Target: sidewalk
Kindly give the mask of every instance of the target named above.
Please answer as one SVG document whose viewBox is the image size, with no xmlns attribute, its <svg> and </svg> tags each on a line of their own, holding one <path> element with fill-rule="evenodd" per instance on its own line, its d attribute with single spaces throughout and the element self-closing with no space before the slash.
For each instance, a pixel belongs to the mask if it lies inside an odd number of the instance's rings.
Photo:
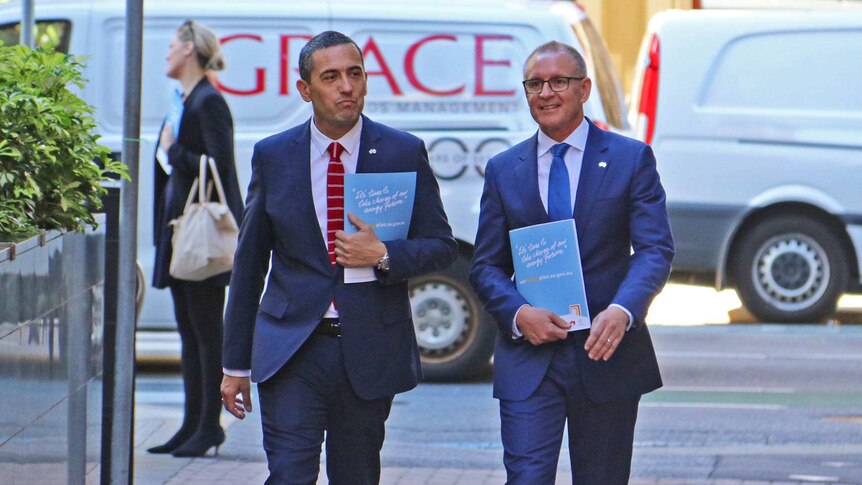
<svg viewBox="0 0 862 485">
<path fill-rule="evenodd" d="M 230 484 L 254 485 L 263 484 L 268 474 L 263 451 L 261 445 L 259 417 L 253 414 L 244 421 L 238 421 L 225 413 L 222 420 L 226 428 L 227 439 L 216 458 L 211 450 L 205 458 L 175 458 L 169 455 L 152 455 L 147 453 L 146 448 L 165 442 L 179 426 L 181 409 L 170 409 L 165 412 L 165 407 L 139 403 L 136 417 L 134 483 L 142 485 L 197 485 Z M 414 468 L 386 467 L 384 462 L 381 479 L 381 485 L 499 485 L 505 483 L 505 472 L 500 464 L 500 469 Z M 629 485 L 800 485 L 811 482 L 731 480 L 725 479 L 705 480 L 648 478 L 637 477 L 631 480 Z M 571 473 L 559 472 L 555 483 L 559 485 L 571 483 Z M 318 485 L 328 485 L 323 465 Z"/>
</svg>

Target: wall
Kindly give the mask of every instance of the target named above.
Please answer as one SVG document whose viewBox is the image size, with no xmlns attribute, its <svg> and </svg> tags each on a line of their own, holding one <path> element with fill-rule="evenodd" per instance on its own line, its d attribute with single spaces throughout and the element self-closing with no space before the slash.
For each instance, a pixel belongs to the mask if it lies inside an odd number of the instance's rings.
<svg viewBox="0 0 862 485">
<path fill-rule="evenodd" d="M 42 247 L 38 237 L 17 245 L 14 260 L 9 249 L 0 249 L 0 410 L 0 482 L 7 485 L 41 483 L 98 483 L 101 452 L 103 298 L 104 274 L 104 228 L 103 224 L 98 231 L 60 235 L 52 231 Z"/>
</svg>

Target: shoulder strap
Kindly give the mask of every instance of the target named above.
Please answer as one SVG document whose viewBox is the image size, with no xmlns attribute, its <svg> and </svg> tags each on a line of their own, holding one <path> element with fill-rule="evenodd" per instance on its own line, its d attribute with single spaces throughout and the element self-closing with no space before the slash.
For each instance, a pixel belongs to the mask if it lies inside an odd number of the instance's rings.
<svg viewBox="0 0 862 485">
<path fill-rule="evenodd" d="M 221 179 L 217 167 L 213 158 L 211 157 L 207 157 L 208 164 L 211 171 L 214 184 L 221 204 L 226 204 L 226 199 Z"/>
</svg>

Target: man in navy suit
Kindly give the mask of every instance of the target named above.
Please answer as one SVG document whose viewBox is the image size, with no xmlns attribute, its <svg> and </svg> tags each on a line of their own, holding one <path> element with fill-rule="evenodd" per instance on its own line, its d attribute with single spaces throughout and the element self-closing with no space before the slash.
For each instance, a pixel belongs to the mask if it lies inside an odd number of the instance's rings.
<svg viewBox="0 0 862 485">
<path fill-rule="evenodd" d="M 640 396 L 661 386 L 659 369 L 644 318 L 651 301 L 667 281 L 674 250 L 662 189 L 651 149 L 645 144 L 599 129 L 583 116 L 583 106 L 590 94 L 591 84 L 583 58 L 574 48 L 556 41 L 538 47 L 525 62 L 525 91 L 532 116 L 540 126 L 537 134 L 488 161 L 479 224 L 470 281 L 500 329 L 495 350 L 494 396 L 499 400 L 507 484 L 554 484 L 564 426 L 568 425 L 570 459 L 574 484 L 603 485 L 628 484 L 634 430 Z M 576 224 L 587 299 L 592 322 L 589 330 L 569 332 L 569 323 L 545 309 L 530 306 L 515 288 L 509 230 L 573 217 Z"/>
<path fill-rule="evenodd" d="M 300 76 L 297 87 L 304 100 L 312 104 L 313 116 L 308 122 L 258 142 L 254 149 L 251 178 L 225 318 L 223 400 L 226 409 L 242 420 L 251 409 L 250 379 L 258 383 L 264 439 L 270 473 L 268 484 L 316 484 L 325 433 L 327 473 L 331 484 L 378 484 L 385 423 L 394 395 L 416 387 L 421 372 L 406 279 L 445 268 L 456 259 L 457 251 L 422 140 L 372 121 L 362 115 L 367 79 L 360 49 L 348 36 L 330 31 L 315 36 L 300 52 Z M 416 172 L 416 186 L 414 206 L 407 239 L 381 242 L 371 227 L 353 215 L 345 222 L 333 191 L 342 186 L 339 173 L 367 172 Z M 349 235 L 336 226 L 352 222 L 360 232 Z M 352 283 L 345 284 L 345 269 L 352 273 Z M 263 298 L 264 279 L 269 270 L 269 277 Z"/>
</svg>

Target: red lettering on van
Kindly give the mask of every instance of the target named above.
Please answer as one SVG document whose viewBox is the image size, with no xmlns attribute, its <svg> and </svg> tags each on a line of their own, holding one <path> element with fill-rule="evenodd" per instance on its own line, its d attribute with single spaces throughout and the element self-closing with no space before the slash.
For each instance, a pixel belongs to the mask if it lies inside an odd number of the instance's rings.
<svg viewBox="0 0 862 485">
<path fill-rule="evenodd" d="M 475 35 L 475 80 L 476 78 L 475 93 L 476 96 L 511 96 L 515 94 L 515 90 L 486 90 L 484 87 L 484 70 L 485 66 L 502 66 L 511 67 L 511 60 L 487 60 L 484 56 L 484 41 L 512 41 L 514 37 L 506 35 Z"/>
<path fill-rule="evenodd" d="M 217 81 L 217 88 L 222 91 L 231 94 L 241 96 L 246 96 L 259 94 L 264 92 L 265 88 L 265 68 L 256 68 L 256 83 L 254 88 L 246 90 L 231 88 L 226 86 L 219 81 Z M 234 40 L 241 39 L 245 39 L 262 42 L 262 36 L 250 34 L 235 34 L 221 39 L 221 44 L 225 44 Z"/>
<path fill-rule="evenodd" d="M 380 75 L 384 76 L 390 87 L 394 95 L 403 95 L 403 93 L 399 87 L 374 38 L 371 35 L 362 51 L 363 58 L 367 61 L 370 57 L 370 53 L 375 56 L 380 67 L 380 70 L 371 72 L 366 71 L 367 76 Z"/>
<path fill-rule="evenodd" d="M 425 44 L 433 41 L 442 40 L 457 42 L 457 38 L 453 35 L 431 35 L 416 42 L 410 46 L 405 56 L 404 66 L 406 76 L 411 85 L 421 92 L 434 96 L 450 96 L 459 94 L 465 90 L 465 85 L 453 89 L 444 91 L 432 89 L 421 83 L 416 75 L 415 66 L 415 58 L 418 51 Z"/>
<path fill-rule="evenodd" d="M 289 53 L 291 40 L 298 39 L 306 41 L 310 40 L 314 36 L 305 34 L 289 34 L 280 36 L 280 84 L 279 95 L 289 95 L 290 75 L 290 69 L 289 65 L 290 59 Z M 299 68 L 295 67 L 293 71 L 299 74 Z"/>
</svg>

